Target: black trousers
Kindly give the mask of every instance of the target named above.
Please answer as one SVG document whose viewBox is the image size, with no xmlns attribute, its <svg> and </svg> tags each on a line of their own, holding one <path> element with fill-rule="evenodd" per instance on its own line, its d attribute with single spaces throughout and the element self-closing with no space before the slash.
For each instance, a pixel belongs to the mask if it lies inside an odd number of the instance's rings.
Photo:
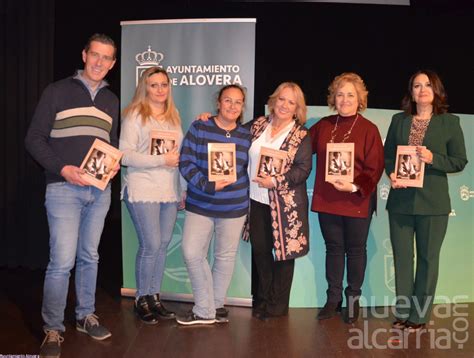
<svg viewBox="0 0 474 358">
<path fill-rule="evenodd" d="M 342 301 L 343 282 L 344 272 L 347 263 L 347 282 L 348 286 L 345 290 L 346 297 L 357 297 L 361 295 L 361 289 L 364 279 L 367 257 L 366 246 L 369 229 L 373 211 L 373 206 L 371 206 L 368 218 L 359 218 L 343 216 L 325 213 L 318 213 L 320 226 L 326 247 L 326 279 L 328 283 L 327 296 L 327 301 L 334 303 Z"/>
<path fill-rule="evenodd" d="M 254 309 L 267 312 L 273 315 L 284 315 L 288 313 L 289 301 L 294 270 L 294 260 L 275 261 L 273 255 L 273 244 L 270 206 L 251 200 L 250 209 L 250 240 L 252 248 L 252 259 L 254 271 L 252 275 L 252 292 L 254 296 Z"/>
</svg>

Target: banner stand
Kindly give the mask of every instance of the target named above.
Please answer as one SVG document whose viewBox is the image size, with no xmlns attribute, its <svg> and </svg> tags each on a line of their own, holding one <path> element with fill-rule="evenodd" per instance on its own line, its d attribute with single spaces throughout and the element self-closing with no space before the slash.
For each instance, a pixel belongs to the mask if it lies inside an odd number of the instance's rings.
<svg viewBox="0 0 474 358">
<path fill-rule="evenodd" d="M 138 80 L 143 72 L 150 67 L 159 66 L 166 70 L 170 78 L 173 98 L 181 117 L 183 131 L 185 134 L 196 115 L 203 112 L 216 112 L 216 95 L 223 86 L 230 84 L 239 84 L 246 88 L 246 104 L 243 119 L 248 120 L 253 119 L 255 58 L 255 18 L 230 18 L 228 19 L 189 19 L 132 21 L 121 22 L 122 30 L 121 62 L 121 105 L 123 110 L 133 97 Z M 166 264 L 160 295 L 166 299 L 192 302 L 192 289 L 182 255 L 181 245 L 184 220 L 184 213 L 179 211 L 171 242 L 168 248 Z M 122 202 L 122 246 L 123 284 L 122 295 L 134 297 L 135 293 L 135 259 L 138 243 L 135 229 L 125 204 Z M 250 284 L 251 280 L 250 245 L 241 244 L 237 253 L 233 278 L 227 294 L 227 303 L 233 305 L 251 306 Z M 209 262 L 212 266 L 212 252 L 213 242 L 210 246 Z"/>
</svg>

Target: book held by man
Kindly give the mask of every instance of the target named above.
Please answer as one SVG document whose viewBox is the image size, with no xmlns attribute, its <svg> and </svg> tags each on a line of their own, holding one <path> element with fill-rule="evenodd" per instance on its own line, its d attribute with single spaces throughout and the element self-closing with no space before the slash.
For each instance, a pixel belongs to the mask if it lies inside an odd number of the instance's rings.
<svg viewBox="0 0 474 358">
<path fill-rule="evenodd" d="M 85 157 L 80 167 L 80 168 L 84 170 L 83 178 L 91 185 L 103 190 L 107 187 L 112 171 L 120 161 L 123 153 L 109 144 L 96 138 Z"/>
</svg>

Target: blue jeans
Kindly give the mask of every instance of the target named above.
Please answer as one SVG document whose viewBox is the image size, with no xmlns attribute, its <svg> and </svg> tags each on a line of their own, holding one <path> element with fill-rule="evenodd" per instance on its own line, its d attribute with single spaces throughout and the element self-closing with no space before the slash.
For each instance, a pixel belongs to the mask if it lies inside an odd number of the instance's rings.
<svg viewBox="0 0 474 358">
<path fill-rule="evenodd" d="M 45 199 L 50 235 L 50 258 L 45 277 L 42 310 L 42 316 L 45 323 L 44 329 L 64 331 L 64 312 L 66 305 L 70 273 L 75 263 L 76 309 L 76 318 L 81 319 L 95 311 L 95 297 L 98 262 L 98 247 L 104 224 L 104 221 L 110 206 L 111 198 L 109 186 L 103 191 L 92 186 L 81 187 L 64 182 L 47 184 Z"/>
<path fill-rule="evenodd" d="M 177 215 L 177 202 L 166 203 L 146 202 L 130 202 L 128 199 L 128 193 L 125 188 L 124 199 L 137 233 L 139 245 L 136 257 L 135 270 L 137 288 L 136 295 L 137 297 L 155 294 L 160 292 L 162 280 L 165 269 L 165 264 L 168 246 L 172 238 L 173 231 Z"/>
<path fill-rule="evenodd" d="M 195 304 L 192 312 L 203 318 L 215 318 L 216 308 L 223 307 L 226 295 L 233 273 L 236 255 L 245 217 L 233 218 L 212 218 L 186 211 L 183 235 L 182 249 L 192 287 Z M 214 262 L 211 270 L 207 257 L 210 241 L 215 233 L 214 250 Z"/>
</svg>

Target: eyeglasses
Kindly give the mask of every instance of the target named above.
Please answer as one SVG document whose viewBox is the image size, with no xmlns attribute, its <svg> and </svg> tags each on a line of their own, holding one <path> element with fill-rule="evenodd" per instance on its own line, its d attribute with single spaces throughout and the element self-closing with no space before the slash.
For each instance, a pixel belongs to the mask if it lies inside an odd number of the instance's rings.
<svg viewBox="0 0 474 358">
<path fill-rule="evenodd" d="M 228 97 L 226 97 L 222 99 L 222 101 L 223 103 L 229 106 L 235 105 L 237 107 L 242 107 L 244 105 L 244 101 L 242 100 L 235 100 L 235 101 Z"/>
</svg>

